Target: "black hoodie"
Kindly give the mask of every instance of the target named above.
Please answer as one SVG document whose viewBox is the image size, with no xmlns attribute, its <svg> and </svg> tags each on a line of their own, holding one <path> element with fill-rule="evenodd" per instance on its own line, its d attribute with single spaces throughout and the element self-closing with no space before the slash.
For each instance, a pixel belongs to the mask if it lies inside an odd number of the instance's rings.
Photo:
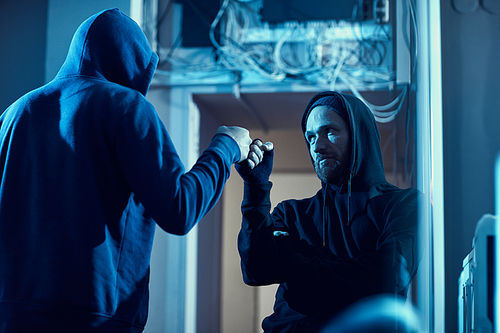
<svg viewBox="0 0 500 333">
<path fill-rule="evenodd" d="M 323 183 L 316 195 L 310 198 L 299 200 L 287 200 L 279 203 L 271 214 L 270 191 L 272 184 L 245 184 L 244 195 L 242 206 L 243 220 L 238 242 L 244 283 L 255 286 L 279 283 L 273 314 L 263 321 L 264 332 L 316 332 L 324 322 L 354 302 L 374 294 L 391 293 L 406 296 L 408 287 L 416 272 L 418 263 L 417 242 L 417 202 L 418 192 L 414 189 L 402 190 L 388 183 L 385 178 L 378 127 L 371 112 L 362 101 L 350 95 L 333 92 L 322 92 L 313 97 L 306 109 L 302 121 L 302 128 L 304 132 L 307 118 L 315 101 L 324 96 L 337 95 L 341 100 L 347 112 L 351 136 L 351 152 L 350 175 L 340 188 Z"/>
</svg>

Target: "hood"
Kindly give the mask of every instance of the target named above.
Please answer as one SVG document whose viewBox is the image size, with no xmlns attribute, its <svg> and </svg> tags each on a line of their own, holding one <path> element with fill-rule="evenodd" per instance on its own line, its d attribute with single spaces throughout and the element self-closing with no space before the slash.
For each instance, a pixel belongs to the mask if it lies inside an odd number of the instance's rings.
<svg viewBox="0 0 500 333">
<path fill-rule="evenodd" d="M 152 50 L 146 37 L 136 22 L 115 8 L 102 11 L 92 16 L 82 23 L 74 34 L 67 56 L 56 78 L 71 76 L 88 76 L 106 80 L 136 90 L 146 96 L 147 92 L 158 62 L 158 57 Z"/>
<path fill-rule="evenodd" d="M 348 120 L 350 128 L 351 140 L 351 159 L 350 164 L 351 180 L 350 189 L 353 191 L 369 191 L 381 184 L 388 184 L 386 180 L 380 144 L 380 134 L 376 122 L 370 109 L 359 99 L 351 95 L 330 91 L 319 93 L 312 98 L 307 107 L 302 118 L 301 126 L 304 134 L 306 129 L 306 122 L 311 111 L 311 108 L 316 101 L 322 97 L 335 95 L 340 98 L 347 112 Z M 306 139 L 306 143 L 309 151 L 309 145 Z"/>
</svg>

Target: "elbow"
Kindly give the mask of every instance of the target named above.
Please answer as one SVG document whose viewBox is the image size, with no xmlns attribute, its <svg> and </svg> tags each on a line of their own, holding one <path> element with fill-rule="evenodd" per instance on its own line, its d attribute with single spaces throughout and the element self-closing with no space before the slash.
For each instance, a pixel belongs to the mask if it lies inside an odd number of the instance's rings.
<svg viewBox="0 0 500 333">
<path fill-rule="evenodd" d="M 177 218 L 163 219 L 159 220 L 155 220 L 159 227 L 164 231 L 170 234 L 181 236 L 187 235 L 196 224 L 197 223 L 188 223 L 186 217 L 179 217 Z"/>
<path fill-rule="evenodd" d="M 192 228 L 174 228 L 172 229 L 166 230 L 168 233 L 179 236 L 183 236 L 187 235 Z"/>
<path fill-rule="evenodd" d="M 183 236 L 187 235 L 192 229 L 194 225 L 188 225 L 181 223 L 177 224 L 179 225 L 174 225 L 169 228 L 167 229 L 169 230 L 163 229 L 167 232 L 174 235 Z"/>
<path fill-rule="evenodd" d="M 253 286 L 257 286 L 256 281 L 243 266 L 242 269 L 242 275 L 243 281 L 246 285 Z"/>
<path fill-rule="evenodd" d="M 249 277 L 248 275 L 244 274 L 243 275 L 243 280 L 246 285 L 251 286 L 259 286 L 262 284 L 256 283 L 258 282 L 254 279 Z"/>
<path fill-rule="evenodd" d="M 250 274 L 247 270 L 243 269 L 242 270 L 242 274 L 243 280 L 246 285 L 255 287 L 258 286 L 264 286 L 279 283 L 281 283 L 281 281 L 272 278 L 272 277 L 265 274 L 255 275 Z"/>
<path fill-rule="evenodd" d="M 253 286 L 258 286 L 262 285 L 258 279 L 254 276 L 242 265 L 241 264 L 241 269 L 243 281 L 246 285 Z"/>
</svg>

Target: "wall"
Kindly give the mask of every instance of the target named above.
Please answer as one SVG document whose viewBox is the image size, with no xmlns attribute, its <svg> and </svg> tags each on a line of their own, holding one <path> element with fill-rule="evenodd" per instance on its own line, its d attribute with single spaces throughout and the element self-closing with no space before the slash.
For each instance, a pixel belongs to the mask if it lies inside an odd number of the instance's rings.
<svg viewBox="0 0 500 333">
<path fill-rule="evenodd" d="M 118 7 L 125 15 L 130 15 L 130 0 L 88 0 L 84 1 L 74 0 L 49 0 L 47 23 L 47 47 L 46 54 L 47 60 L 45 64 L 45 81 L 47 82 L 54 78 L 65 59 L 73 34 L 81 23 L 86 19 L 96 13 L 104 9 Z"/>
<path fill-rule="evenodd" d="M 492 14 L 480 6 L 470 14 L 460 13 L 454 8 L 451 0 L 445 0 L 441 2 L 442 20 L 443 115 L 444 151 L 445 246 L 445 262 L 446 332 L 457 332 L 458 308 L 457 304 L 458 288 L 458 278 L 462 268 L 462 260 L 470 252 L 476 223 L 484 213 L 495 213 L 494 200 L 494 160 L 500 149 L 500 141 L 497 134 L 500 126 L 500 67 L 498 59 L 500 52 L 498 34 L 500 30 L 500 14 Z M 476 3 L 492 3 L 487 1 L 476 1 Z"/>
<path fill-rule="evenodd" d="M 65 1 L 59 0 L 1 0 L 0 5 L 0 43 L 1 47 L 0 58 L 0 85 L 2 89 L 0 95 L 0 113 L 19 97 L 51 80 L 55 75 L 64 61 L 72 36 L 79 24 L 93 14 L 103 9 L 114 7 L 120 8 L 125 14 L 130 15 L 131 0 L 90 0 L 85 2 L 76 0 Z"/>
<path fill-rule="evenodd" d="M 12 103 L 27 92 L 44 84 L 45 72 L 46 33 L 48 0 L 1 0 L 0 5 L 0 85 L 1 89 L 0 96 L 0 114 Z"/>
</svg>

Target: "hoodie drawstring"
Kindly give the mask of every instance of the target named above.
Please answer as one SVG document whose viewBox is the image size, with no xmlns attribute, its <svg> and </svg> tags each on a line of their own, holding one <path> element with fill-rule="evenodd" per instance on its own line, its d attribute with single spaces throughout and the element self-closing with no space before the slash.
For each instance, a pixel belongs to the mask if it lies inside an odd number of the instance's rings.
<svg viewBox="0 0 500 333">
<path fill-rule="evenodd" d="M 350 224 L 351 218 L 350 211 L 350 207 L 351 189 L 351 185 L 353 174 L 353 173 L 351 170 L 348 184 L 348 194 L 347 211 L 348 218 L 347 222 L 347 226 L 351 225 Z"/>
<path fill-rule="evenodd" d="M 323 220 L 322 218 L 323 226 L 323 247 L 327 246 L 326 245 L 326 223 L 327 213 L 326 202 L 327 190 L 327 186 L 324 186 L 323 189 Z"/>
</svg>

